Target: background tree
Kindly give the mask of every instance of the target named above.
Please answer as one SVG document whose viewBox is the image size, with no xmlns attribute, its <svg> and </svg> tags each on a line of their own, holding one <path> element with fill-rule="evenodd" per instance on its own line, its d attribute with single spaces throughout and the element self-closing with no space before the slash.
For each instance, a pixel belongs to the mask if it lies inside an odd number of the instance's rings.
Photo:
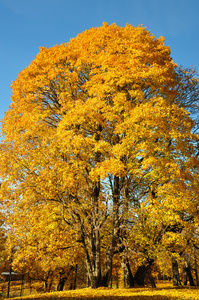
<svg viewBox="0 0 199 300">
<path fill-rule="evenodd" d="M 14 253 L 12 257 L 12 266 L 15 271 L 28 274 L 28 278 L 40 280 L 44 282 L 46 291 L 50 291 L 54 282 L 58 282 L 58 290 L 63 290 L 64 285 L 70 274 L 75 270 L 77 263 L 81 262 L 83 253 L 78 240 L 79 233 L 69 225 L 68 227 L 60 214 L 60 209 L 52 203 L 39 204 L 31 206 L 20 203 L 22 205 L 9 215 L 9 225 L 10 229 L 8 233 L 9 239 L 7 247 L 14 249 Z"/>
</svg>

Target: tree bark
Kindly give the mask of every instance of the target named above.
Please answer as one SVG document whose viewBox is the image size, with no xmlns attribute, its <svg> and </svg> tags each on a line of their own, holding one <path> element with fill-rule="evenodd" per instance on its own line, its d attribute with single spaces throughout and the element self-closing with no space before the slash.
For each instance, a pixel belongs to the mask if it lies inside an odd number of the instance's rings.
<svg viewBox="0 0 199 300">
<path fill-rule="evenodd" d="M 105 270 L 103 276 L 101 280 L 101 285 L 105 287 L 109 287 L 108 286 L 111 280 L 112 274 L 112 267 L 113 251 L 113 245 L 111 244 L 107 251 L 106 257 L 106 261 Z"/>
<path fill-rule="evenodd" d="M 59 281 L 58 285 L 57 286 L 57 291 L 63 291 L 65 283 L 67 279 L 67 277 L 62 277 L 64 278 L 60 278 Z"/>
<path fill-rule="evenodd" d="M 10 266 L 9 274 L 8 283 L 7 294 L 7 298 L 9 298 L 10 292 L 10 288 L 11 278 L 12 274 L 11 276 L 12 270 L 11 264 Z"/>
<path fill-rule="evenodd" d="M 150 274 L 149 275 L 149 280 L 151 284 L 152 288 L 156 288 L 156 285 L 154 277 Z"/>
<path fill-rule="evenodd" d="M 148 261 L 142 265 L 138 267 L 138 269 L 135 274 L 134 279 L 135 283 L 141 286 L 144 286 L 145 284 L 145 277 L 148 270 L 149 272 L 149 270 L 151 266 L 154 261 L 153 259 L 152 259 Z M 154 283 L 153 286 L 154 288 Z"/>
<path fill-rule="evenodd" d="M 189 262 L 185 262 L 184 267 L 184 269 L 187 275 L 188 281 L 189 279 L 190 286 L 195 286 L 193 279 L 193 277 L 191 271 L 191 267 Z"/>
<path fill-rule="evenodd" d="M 194 266 L 196 281 L 196 286 L 199 286 L 198 274 L 197 269 L 197 264 L 196 253 L 196 249 L 194 246 L 194 262 L 195 268 Z"/>
<path fill-rule="evenodd" d="M 72 266 L 71 265 L 67 273 L 63 272 L 65 271 L 60 271 L 59 274 L 60 276 L 59 281 L 57 287 L 57 291 L 63 291 L 65 283 L 66 282 L 71 271 L 74 270 L 74 267 Z"/>
<path fill-rule="evenodd" d="M 184 272 L 184 281 L 183 282 L 184 286 L 187 286 L 187 274 L 188 273 Z"/>
<path fill-rule="evenodd" d="M 181 285 L 180 279 L 179 275 L 178 264 L 176 259 L 172 259 L 172 263 L 173 279 L 173 284 L 174 286 L 178 286 Z"/>
<path fill-rule="evenodd" d="M 110 244 L 107 250 L 105 268 L 103 277 L 101 273 L 100 252 L 100 238 L 99 223 L 97 218 L 98 212 L 98 200 L 100 188 L 100 184 L 96 183 L 93 195 L 93 230 L 92 251 L 91 258 L 93 269 L 92 275 L 88 277 L 90 277 L 91 284 L 91 288 L 96 288 L 100 286 L 108 287 L 111 280 L 112 272 L 112 261 L 115 249 L 113 248 L 117 248 L 118 244 L 119 222 L 118 223 L 119 213 L 118 214 L 119 206 L 119 198 L 120 192 L 119 181 L 119 177 L 115 176 L 114 175 L 112 187 L 113 207 L 113 219 L 112 236 Z"/>
<path fill-rule="evenodd" d="M 126 255 L 122 254 L 121 265 L 123 270 L 124 276 L 124 286 L 125 288 L 129 288 L 133 287 L 135 282 L 131 271 L 129 261 Z"/>
<path fill-rule="evenodd" d="M 91 288 L 96 288 L 100 286 L 102 277 L 101 276 L 101 272 L 100 251 L 100 238 L 99 229 L 96 225 L 95 222 L 92 228 L 90 238 L 91 246 L 92 244 L 90 254 L 88 248 L 86 241 L 87 240 L 83 223 L 82 224 L 82 243 L 85 254 L 87 268 L 87 272 L 89 279 Z"/>
<path fill-rule="evenodd" d="M 77 277 L 78 264 L 77 263 L 75 267 L 75 271 L 74 284 L 73 289 L 75 290 L 76 289 Z"/>
<path fill-rule="evenodd" d="M 21 281 L 21 286 L 20 293 L 20 297 L 22 297 L 24 286 L 24 279 L 25 275 L 22 270 Z"/>
<path fill-rule="evenodd" d="M 119 288 L 119 276 L 117 268 L 116 269 L 116 288 Z"/>
</svg>

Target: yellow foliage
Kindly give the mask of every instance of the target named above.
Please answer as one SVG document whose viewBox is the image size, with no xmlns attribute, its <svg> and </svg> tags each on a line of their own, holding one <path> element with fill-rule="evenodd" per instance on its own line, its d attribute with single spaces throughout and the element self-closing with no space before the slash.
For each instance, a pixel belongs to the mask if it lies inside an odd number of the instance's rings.
<svg viewBox="0 0 199 300">
<path fill-rule="evenodd" d="M 141 300 L 150 299 L 165 300 L 169 299 L 172 300 L 182 299 L 186 300 L 199 299 L 198 293 L 198 289 L 194 288 L 181 288 L 177 289 L 169 287 L 165 288 L 158 288 L 157 290 L 149 288 L 140 289 L 136 288 L 132 289 L 108 289 L 99 288 L 95 290 L 87 289 L 82 289 L 74 291 L 68 291 L 56 293 L 52 293 L 40 295 L 33 295 L 29 297 L 28 296 L 20 298 L 13 298 L 13 300 L 22 299 L 26 300 L 31 299 L 44 300 L 49 299 L 53 300 L 60 299 L 67 300 L 72 299 L 76 300 L 85 299 L 105 299 L 109 300 L 123 299 L 130 300 L 136 299 Z"/>
<path fill-rule="evenodd" d="M 61 241 L 75 249 L 75 257 L 81 257 L 82 253 L 79 244 L 81 242 L 87 260 L 88 272 L 96 275 L 97 266 L 105 266 L 106 251 L 113 254 L 117 248 L 119 239 L 124 247 L 128 244 L 151 257 L 155 253 L 158 239 L 161 232 L 177 224 L 184 229 L 185 237 L 168 233 L 164 238 L 164 245 L 176 244 L 184 247 L 186 238 L 194 236 L 198 222 L 199 185 L 197 148 L 198 134 L 193 134 L 194 122 L 190 115 L 179 99 L 186 85 L 177 72 L 177 67 L 170 55 L 170 48 L 164 45 L 164 37 L 156 38 L 143 26 L 134 27 L 128 24 L 124 27 L 103 23 L 103 27 L 87 29 L 68 43 L 48 48 L 42 48 L 31 64 L 19 74 L 12 86 L 12 102 L 10 107 L 2 121 L 3 138 L 0 145 L 0 176 L 3 180 L 0 194 L 0 198 L 10 214 L 9 225 L 22 244 L 23 252 L 17 259 L 22 262 L 26 240 L 32 261 L 36 251 L 44 270 L 53 265 L 49 263 L 51 252 L 56 261 L 61 260 L 64 264 L 75 260 L 72 251 L 67 251 L 68 259 L 64 260 L 58 248 L 64 246 Z M 185 219 L 184 214 L 192 215 L 194 220 L 192 227 Z M 54 219 L 52 214 L 60 216 Z M 53 245 L 53 238 L 58 241 Z M 35 241 L 39 239 L 39 247 Z M 188 83 L 192 86 L 190 79 Z"/>
</svg>

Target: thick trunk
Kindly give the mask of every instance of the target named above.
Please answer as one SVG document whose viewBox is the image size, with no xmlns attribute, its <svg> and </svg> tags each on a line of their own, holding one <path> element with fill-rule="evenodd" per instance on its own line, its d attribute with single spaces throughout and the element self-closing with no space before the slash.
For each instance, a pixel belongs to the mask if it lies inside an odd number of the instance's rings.
<svg viewBox="0 0 199 300">
<path fill-rule="evenodd" d="M 108 287 L 111 280 L 111 269 L 110 271 L 106 271 L 101 280 L 100 285 L 100 286 L 107 287 Z"/>
<path fill-rule="evenodd" d="M 44 282 L 45 290 L 46 292 L 50 292 L 51 290 L 52 285 L 52 281 L 51 279 L 48 283 L 48 280 Z"/>
<path fill-rule="evenodd" d="M 86 264 L 87 268 L 87 272 L 91 288 L 96 288 L 100 286 L 101 278 L 101 272 L 100 251 L 101 251 L 100 246 L 100 235 L 98 222 L 97 218 L 98 208 L 97 199 L 94 199 L 98 197 L 97 192 L 97 187 L 94 191 L 95 196 L 93 200 L 92 207 L 93 207 L 92 216 L 91 231 L 90 235 L 88 235 L 87 230 L 84 226 L 84 220 L 81 219 L 80 215 L 77 215 L 78 218 L 81 225 L 81 240 L 85 255 Z M 91 246 L 89 250 L 89 248 L 90 244 Z"/>
<path fill-rule="evenodd" d="M 156 285 L 154 277 L 150 274 L 149 275 L 149 280 L 151 284 L 152 288 L 156 288 Z"/>
<path fill-rule="evenodd" d="M 87 262 L 87 266 L 88 280 L 89 284 L 90 282 L 90 287 L 96 289 L 94 288 L 99 288 L 97 287 L 101 286 L 101 269 L 95 269 L 96 265 L 93 265 L 92 263 L 91 267 L 89 266 L 88 268 L 89 262 Z"/>
<path fill-rule="evenodd" d="M 100 251 L 101 253 L 100 244 L 100 238 L 99 227 L 97 223 L 97 221 L 95 221 L 94 224 L 93 233 L 91 239 L 92 239 L 91 244 L 92 244 L 91 255 L 91 268 L 90 273 L 88 272 L 90 279 L 91 284 L 91 288 L 96 288 L 100 286 L 101 284 L 101 270 Z"/>
<path fill-rule="evenodd" d="M 62 277 L 64 278 L 60 278 L 57 286 L 57 291 L 63 291 L 65 283 L 67 279 L 67 277 Z"/>
<path fill-rule="evenodd" d="M 138 267 L 138 269 L 135 274 L 134 279 L 135 283 L 141 286 L 144 286 L 145 282 L 145 279 L 146 273 L 151 270 L 149 270 L 154 260 L 150 259 L 152 260 L 150 260 L 146 263 L 145 263 L 142 265 Z M 155 287 L 155 283 L 153 281 L 153 283 L 151 282 L 152 286 Z M 152 280 L 151 275 L 150 273 L 149 279 L 150 281 Z"/>
<path fill-rule="evenodd" d="M 172 263 L 173 279 L 173 284 L 174 286 L 178 286 L 181 285 L 179 274 L 178 265 L 177 260 L 173 259 L 172 258 Z"/>
<path fill-rule="evenodd" d="M 100 246 L 100 228 L 99 221 L 97 217 L 99 213 L 98 205 L 98 201 L 100 189 L 100 182 L 96 183 L 93 194 L 93 199 L 92 203 L 93 211 L 93 223 L 92 248 L 91 257 L 92 265 L 92 269 L 90 273 L 88 272 L 91 284 L 91 288 L 96 288 L 100 286 L 108 287 L 111 280 L 112 274 L 112 262 L 114 249 L 115 245 L 114 245 L 118 232 L 119 226 L 118 222 L 119 194 L 119 177 L 115 176 L 114 181 L 112 188 L 113 198 L 113 222 L 112 237 L 110 245 L 107 250 L 105 268 L 103 276 L 101 275 Z"/>
<path fill-rule="evenodd" d="M 188 281 L 189 279 L 190 286 L 195 286 L 193 279 L 193 276 L 192 276 L 190 263 L 185 262 L 184 269 L 187 275 Z"/>
<path fill-rule="evenodd" d="M 75 270 L 74 269 L 73 265 L 72 267 L 71 265 L 67 273 L 63 272 L 65 271 L 60 271 L 59 274 L 60 276 L 59 281 L 57 287 L 57 291 L 63 291 L 66 280 L 67 281 L 69 274 L 70 276 L 71 271 Z"/>
<path fill-rule="evenodd" d="M 108 286 L 111 280 L 112 274 L 112 266 L 113 252 L 112 245 L 111 245 L 108 250 L 106 256 L 106 261 L 105 270 L 101 281 L 101 285 L 105 287 L 109 287 Z"/>
<path fill-rule="evenodd" d="M 101 271 L 100 252 L 100 240 L 99 229 L 95 226 L 92 231 L 91 240 L 91 245 L 92 245 L 91 249 L 91 253 L 89 256 L 89 251 L 86 244 L 85 239 L 84 240 L 83 244 L 86 258 L 87 272 L 89 279 L 91 288 L 96 288 L 100 286 L 101 286 Z"/>
<path fill-rule="evenodd" d="M 121 265 L 123 270 L 124 276 L 124 287 L 127 288 L 133 287 L 136 284 L 140 286 L 144 286 L 145 282 L 145 278 L 147 273 L 149 272 L 149 274 L 148 278 L 152 286 L 152 287 L 156 287 L 154 278 L 152 277 L 150 269 L 152 264 L 154 260 L 152 259 L 140 266 L 138 268 L 134 276 L 132 274 L 130 267 L 129 261 L 125 253 L 122 253 L 121 256 Z"/>
<path fill-rule="evenodd" d="M 100 179 L 98 182 L 94 183 L 91 204 L 92 202 L 92 215 L 91 232 L 90 236 L 91 246 L 91 253 L 90 270 L 88 270 L 88 274 L 90 279 L 91 284 L 91 288 L 96 288 L 100 286 L 101 284 L 101 259 L 100 255 L 101 253 L 100 238 L 100 234 L 99 213 L 99 205 L 100 183 Z M 96 161 L 99 162 L 100 160 L 100 152 L 96 152 Z"/>
<path fill-rule="evenodd" d="M 97 287 L 101 286 L 101 270 L 99 269 L 96 270 L 94 265 L 89 263 L 91 262 L 86 258 L 87 270 L 88 277 L 88 281 L 87 281 L 91 288 L 99 288 Z"/>
<path fill-rule="evenodd" d="M 131 271 L 130 266 L 128 259 L 125 255 L 122 254 L 121 265 L 123 270 L 124 276 L 124 286 L 125 288 L 129 288 L 134 286 L 134 279 Z"/>
<path fill-rule="evenodd" d="M 90 287 L 91 285 L 89 275 L 87 273 L 87 287 Z"/>
<path fill-rule="evenodd" d="M 90 281 L 91 283 L 91 288 L 94 289 L 98 288 L 100 286 L 99 283 L 99 278 L 95 275 L 91 275 Z"/>
<path fill-rule="evenodd" d="M 146 266 L 144 265 L 140 266 L 139 266 L 137 271 L 136 272 L 135 276 L 134 278 L 136 283 L 141 286 L 144 286 L 144 281 L 146 273 Z"/>
<path fill-rule="evenodd" d="M 112 274 L 112 268 L 113 252 L 114 236 L 112 239 L 111 244 L 108 249 L 106 255 L 106 259 L 104 272 L 102 277 L 101 271 L 100 252 L 100 238 L 99 231 L 96 230 L 97 234 L 95 234 L 95 247 L 92 247 L 93 251 L 92 256 L 92 268 L 90 268 L 90 273 L 88 269 L 88 274 L 91 286 L 91 288 L 96 288 L 101 286 L 106 287 L 108 287 L 111 280 Z"/>
<path fill-rule="evenodd" d="M 183 282 L 184 286 L 187 286 L 187 275 L 185 271 L 184 276 L 184 281 Z"/>
</svg>

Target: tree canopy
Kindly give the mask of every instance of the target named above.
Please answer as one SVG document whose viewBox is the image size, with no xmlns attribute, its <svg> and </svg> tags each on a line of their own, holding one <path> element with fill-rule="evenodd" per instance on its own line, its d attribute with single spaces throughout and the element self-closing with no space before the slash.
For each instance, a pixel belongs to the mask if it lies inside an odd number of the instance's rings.
<svg viewBox="0 0 199 300">
<path fill-rule="evenodd" d="M 43 223 L 45 218 L 36 216 L 41 216 L 42 206 L 44 215 L 49 216 L 48 204 L 52 202 L 58 219 L 62 218 L 62 225 L 55 227 L 55 237 L 59 227 L 62 234 L 64 225 L 69 229 L 65 235 L 73 234 L 74 249 L 78 250 L 80 244 L 84 252 L 88 275 L 92 287 L 107 286 L 110 281 L 113 257 L 118 253 L 122 264 L 126 286 L 132 286 L 135 282 L 140 283 L 139 270 L 131 271 L 129 263 L 132 248 L 143 255 L 142 264 L 148 266 L 156 259 L 154 250 L 161 243 L 176 244 L 176 240 L 185 246 L 183 239 L 193 243 L 198 225 L 198 138 L 194 121 L 190 113 L 193 107 L 197 108 L 198 92 L 198 80 L 190 70 L 179 69 L 170 56 L 170 48 L 165 46 L 163 37 L 157 38 L 142 26 L 134 27 L 128 24 L 124 27 L 104 23 L 102 27 L 90 29 L 71 39 L 69 43 L 48 48 L 41 48 L 39 53 L 28 67 L 19 73 L 18 77 L 12 85 L 12 103 L 2 122 L 3 139 L 0 146 L 1 200 L 11 214 L 10 221 L 21 216 L 21 209 L 26 212 L 31 211 L 36 221 Z M 21 225 L 11 221 L 12 229 L 20 236 Z"/>
</svg>

